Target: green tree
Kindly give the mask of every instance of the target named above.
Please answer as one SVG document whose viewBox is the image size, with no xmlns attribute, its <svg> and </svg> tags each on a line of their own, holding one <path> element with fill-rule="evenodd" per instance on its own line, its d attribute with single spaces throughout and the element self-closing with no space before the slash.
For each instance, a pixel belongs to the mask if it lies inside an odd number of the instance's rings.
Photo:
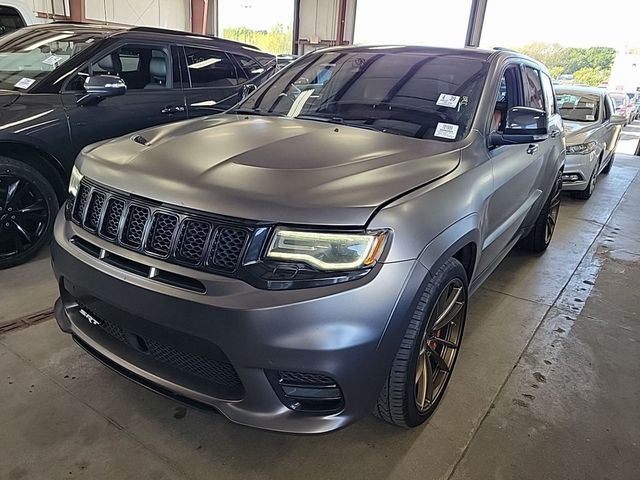
<svg viewBox="0 0 640 480">
<path fill-rule="evenodd" d="M 574 79 L 576 83 L 591 86 L 597 86 L 608 79 L 610 71 L 594 67 L 584 67 L 574 73 Z"/>
<path fill-rule="evenodd" d="M 562 74 L 574 74 L 580 70 L 592 68 L 598 70 L 606 71 L 610 69 L 615 59 L 616 52 L 614 48 L 604 47 L 578 48 L 564 47 L 557 43 L 549 44 L 542 42 L 536 42 L 516 49 L 517 50 L 545 64 L 555 78 Z"/>
<path fill-rule="evenodd" d="M 291 53 L 293 36 L 291 27 L 280 24 L 275 24 L 269 31 L 265 30 L 254 30 L 243 27 L 230 27 L 223 30 L 223 38 L 251 44 L 265 51 L 275 54 L 282 54 Z"/>
</svg>

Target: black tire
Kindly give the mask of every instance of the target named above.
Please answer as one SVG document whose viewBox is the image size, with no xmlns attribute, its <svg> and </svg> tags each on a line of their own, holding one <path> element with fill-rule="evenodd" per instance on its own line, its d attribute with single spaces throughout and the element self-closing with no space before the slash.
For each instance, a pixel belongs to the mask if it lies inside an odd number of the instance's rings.
<svg viewBox="0 0 640 480">
<path fill-rule="evenodd" d="M 45 177 L 32 167 L 20 161 L 0 156 L 0 270 L 21 264 L 35 256 L 38 252 L 49 240 L 59 205 L 55 190 Z"/>
<path fill-rule="evenodd" d="M 583 200 L 588 200 L 592 195 L 595 189 L 596 184 L 600 169 L 600 162 L 603 160 L 600 158 L 597 165 L 595 166 L 588 183 L 585 189 L 572 191 L 571 192 L 572 197 Z"/>
<path fill-rule="evenodd" d="M 615 158 L 615 152 L 612 152 L 610 159 L 607 164 L 602 171 L 603 174 L 609 174 L 612 168 Z"/>
<path fill-rule="evenodd" d="M 562 190 L 562 174 L 559 172 L 552 190 L 542 209 L 541 210 L 532 230 L 518 242 L 518 247 L 527 250 L 538 253 L 545 251 L 549 245 L 554 232 L 560 207 L 560 201 Z"/>
<path fill-rule="evenodd" d="M 415 427 L 421 425 L 433 414 L 444 394 L 457 359 L 467 314 L 468 283 L 465 269 L 458 260 L 451 258 L 440 267 L 426 286 L 414 311 L 393 363 L 387 379 L 380 393 L 373 413 L 377 417 L 389 423 L 404 427 Z M 453 298 L 454 294 L 463 302 L 461 306 L 455 303 L 456 310 L 450 309 L 450 316 L 455 311 L 456 316 L 434 333 L 433 329 L 437 319 L 442 313 L 438 309 L 442 303 L 442 298 Z M 428 392 L 428 375 L 433 382 L 439 381 L 436 394 L 434 383 L 431 384 L 431 401 L 421 410 L 418 405 L 418 380 L 415 375 L 420 371 L 425 372 L 424 380 Z M 446 328 L 457 330 L 457 339 L 454 348 L 444 345 L 445 337 L 432 339 Z M 422 357 L 429 365 L 428 374 L 424 368 L 419 370 L 418 361 Z M 445 363 L 446 369 L 441 369 L 439 360 L 447 358 L 450 362 Z M 429 351 L 421 356 L 421 351 Z M 431 335 L 426 337 L 427 332 Z"/>
</svg>

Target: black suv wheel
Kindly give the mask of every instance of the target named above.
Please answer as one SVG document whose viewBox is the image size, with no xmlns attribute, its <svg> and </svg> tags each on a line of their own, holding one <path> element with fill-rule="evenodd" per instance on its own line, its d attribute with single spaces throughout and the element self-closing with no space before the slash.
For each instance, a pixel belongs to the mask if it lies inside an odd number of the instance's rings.
<svg viewBox="0 0 640 480">
<path fill-rule="evenodd" d="M 0 156 L 0 269 L 7 268 L 22 263 L 36 255 L 40 249 L 48 240 L 59 205 L 54 189 L 48 181 L 35 169 L 21 162 Z"/>
</svg>

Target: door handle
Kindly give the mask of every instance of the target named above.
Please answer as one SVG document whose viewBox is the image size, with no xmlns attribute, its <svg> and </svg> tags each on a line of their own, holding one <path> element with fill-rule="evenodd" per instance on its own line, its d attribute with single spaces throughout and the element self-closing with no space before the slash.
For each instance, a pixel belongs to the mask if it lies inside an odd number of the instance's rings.
<svg viewBox="0 0 640 480">
<path fill-rule="evenodd" d="M 530 144 L 528 148 L 527 149 L 527 154 L 529 154 L 531 155 L 537 152 L 539 148 L 540 147 L 536 144 Z"/>
<path fill-rule="evenodd" d="M 185 107 L 183 106 L 165 106 L 161 111 L 162 114 L 169 114 L 180 113 L 185 111 Z"/>
<path fill-rule="evenodd" d="M 551 132 L 550 135 L 553 138 L 555 138 L 560 135 L 560 131 L 559 130 L 555 130 Z"/>
</svg>

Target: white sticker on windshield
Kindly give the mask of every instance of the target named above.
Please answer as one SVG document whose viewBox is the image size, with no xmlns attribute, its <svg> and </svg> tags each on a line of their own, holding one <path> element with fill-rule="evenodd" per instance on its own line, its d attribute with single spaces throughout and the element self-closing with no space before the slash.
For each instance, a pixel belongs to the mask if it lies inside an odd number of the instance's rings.
<svg viewBox="0 0 640 480">
<path fill-rule="evenodd" d="M 434 134 L 435 137 L 439 137 L 449 139 L 455 139 L 459 128 L 459 126 L 454 124 L 442 123 L 439 122 L 437 125 L 436 130 Z"/>
<path fill-rule="evenodd" d="M 27 89 L 36 82 L 35 81 L 34 79 L 24 77 L 16 83 L 15 82 L 14 86 L 21 89 Z"/>
<path fill-rule="evenodd" d="M 54 54 L 53 54 L 48 57 L 41 62 L 45 64 L 47 65 L 54 66 L 55 66 L 63 59 L 62 57 Z"/>
<path fill-rule="evenodd" d="M 456 108 L 461 97 L 454 95 L 447 94 L 441 93 L 436 103 L 437 106 L 442 106 L 450 108 Z"/>
<path fill-rule="evenodd" d="M 595 116 L 593 115 L 588 115 L 590 114 L 586 115 L 586 117 L 585 117 L 587 121 L 591 121 L 595 120 Z"/>
</svg>

